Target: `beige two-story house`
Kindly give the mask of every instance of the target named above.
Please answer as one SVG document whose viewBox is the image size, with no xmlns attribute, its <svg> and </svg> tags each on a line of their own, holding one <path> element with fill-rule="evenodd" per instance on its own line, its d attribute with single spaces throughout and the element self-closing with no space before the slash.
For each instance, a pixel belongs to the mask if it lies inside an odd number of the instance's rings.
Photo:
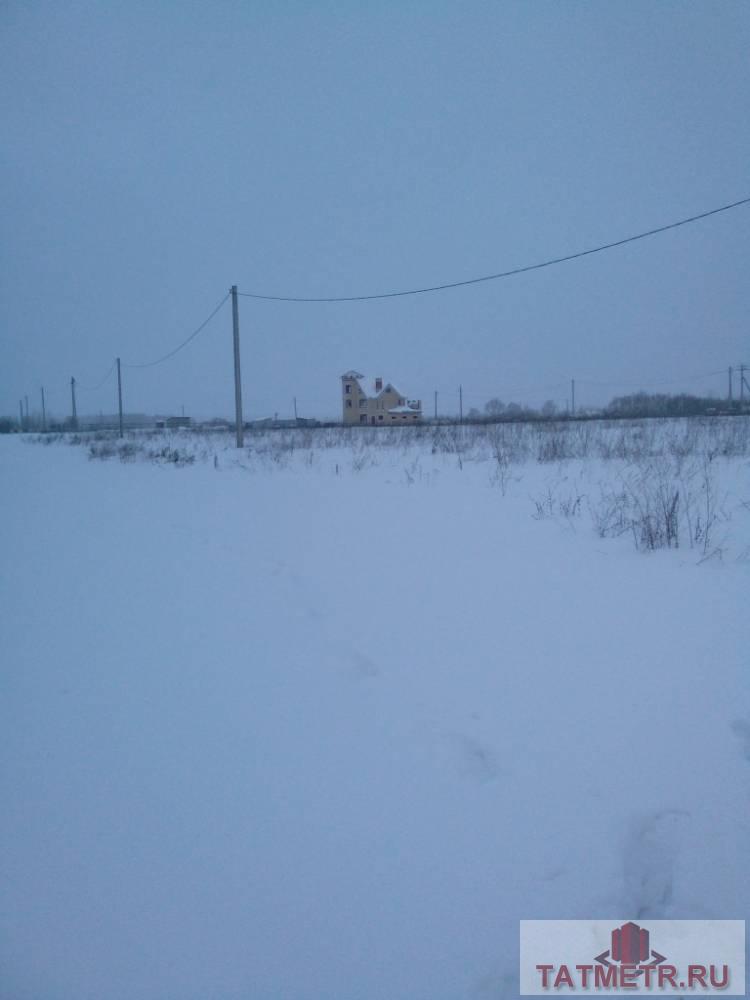
<svg viewBox="0 0 750 1000">
<path fill-rule="evenodd" d="M 354 371 L 350 371 L 341 376 L 342 394 L 343 420 L 345 424 L 391 425 L 412 424 L 422 419 L 421 401 L 407 399 L 390 383 L 385 383 L 381 377 L 375 378 L 372 390 L 368 392 L 363 384 L 364 376 Z"/>
</svg>

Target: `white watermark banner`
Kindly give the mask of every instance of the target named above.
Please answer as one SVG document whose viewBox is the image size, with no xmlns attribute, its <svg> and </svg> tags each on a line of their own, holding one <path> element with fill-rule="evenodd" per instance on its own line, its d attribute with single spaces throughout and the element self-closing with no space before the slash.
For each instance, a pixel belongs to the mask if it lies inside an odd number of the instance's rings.
<svg viewBox="0 0 750 1000">
<path fill-rule="evenodd" d="M 633 921 L 612 919 L 608 921 L 524 920 L 520 922 L 520 992 L 522 996 L 622 994 L 689 996 L 714 995 L 745 996 L 745 922 L 740 920 L 653 920 Z"/>
</svg>

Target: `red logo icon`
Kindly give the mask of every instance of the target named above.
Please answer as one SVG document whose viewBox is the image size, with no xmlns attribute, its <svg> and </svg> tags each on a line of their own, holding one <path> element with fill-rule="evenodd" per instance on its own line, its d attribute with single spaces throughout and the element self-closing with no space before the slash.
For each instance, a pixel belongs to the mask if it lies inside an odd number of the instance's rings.
<svg viewBox="0 0 750 1000">
<path fill-rule="evenodd" d="M 628 922 L 613 930 L 611 934 L 611 948 L 596 957 L 596 961 L 610 967 L 614 961 L 626 965 L 654 967 L 665 961 L 665 957 L 656 951 L 650 949 L 649 931 L 632 922 Z"/>
</svg>

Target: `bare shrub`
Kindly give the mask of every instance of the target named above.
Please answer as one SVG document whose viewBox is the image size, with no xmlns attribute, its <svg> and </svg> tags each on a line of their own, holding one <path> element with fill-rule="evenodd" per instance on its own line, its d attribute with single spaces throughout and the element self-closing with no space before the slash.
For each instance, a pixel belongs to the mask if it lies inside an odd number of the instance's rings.
<svg viewBox="0 0 750 1000">
<path fill-rule="evenodd" d="M 352 456 L 351 465 L 352 471 L 359 473 L 365 469 L 375 464 L 375 460 L 369 448 L 362 447 L 355 450 Z"/>
<path fill-rule="evenodd" d="M 600 485 L 600 497 L 595 505 L 589 497 L 589 511 L 596 533 L 602 538 L 620 536 L 630 530 L 630 502 L 628 492 L 624 489 L 616 490 Z"/>
<path fill-rule="evenodd" d="M 408 463 L 404 469 L 404 475 L 407 485 L 413 485 L 416 481 L 421 481 L 424 477 L 419 454 L 417 454 L 412 461 Z"/>
<path fill-rule="evenodd" d="M 564 518 L 570 521 L 580 516 L 582 509 L 582 503 L 584 498 L 583 494 L 573 493 L 560 498 L 558 502 L 560 513 Z"/>
<path fill-rule="evenodd" d="M 488 435 L 488 441 L 494 461 L 494 467 L 490 479 L 493 485 L 498 485 L 504 497 L 510 483 L 514 478 L 518 481 L 518 477 L 513 477 L 511 472 L 512 466 L 512 459 L 511 450 L 504 434 L 494 428 Z"/>
<path fill-rule="evenodd" d="M 568 432 L 559 428 L 555 425 L 549 424 L 540 424 L 540 438 L 537 450 L 537 460 L 541 463 L 559 462 L 572 457 L 569 445 Z"/>
<path fill-rule="evenodd" d="M 591 511 L 595 528 L 601 537 L 616 536 L 630 530 L 637 550 L 650 550 L 679 547 L 681 514 L 679 485 L 672 469 L 647 463 L 632 468 L 614 488 L 606 486 L 602 487 L 599 505 Z"/>
<path fill-rule="evenodd" d="M 555 486 L 548 486 L 544 493 L 534 499 L 535 511 L 532 516 L 537 520 L 563 518 L 572 528 L 576 519 L 580 517 L 585 496 L 576 489 L 572 491 L 568 490 L 563 493 L 559 492 L 559 483 Z"/>
<path fill-rule="evenodd" d="M 194 464 L 195 456 L 183 449 L 175 448 L 168 445 L 161 448 L 149 449 L 146 453 L 146 458 L 150 461 L 160 464 L 169 464 L 177 466 L 182 466 Z"/>
<path fill-rule="evenodd" d="M 719 501 L 714 475 L 713 456 L 708 454 L 703 456 L 699 474 L 699 491 L 697 501 L 697 512 L 691 532 L 691 543 L 701 546 L 704 556 L 708 555 L 714 540 L 714 530 L 719 521 L 729 519 Z"/>
<path fill-rule="evenodd" d="M 116 443 L 110 439 L 103 441 L 94 441 L 89 446 L 89 459 L 100 459 L 105 460 L 114 457 L 117 452 Z"/>
<path fill-rule="evenodd" d="M 546 492 L 537 497 L 533 498 L 536 510 L 532 516 L 537 520 L 541 520 L 555 517 L 556 499 L 552 492 L 551 487 L 548 487 Z"/>
<path fill-rule="evenodd" d="M 133 461 L 141 449 L 136 444 L 135 442 L 123 442 L 117 450 L 120 461 L 125 462 Z"/>
</svg>

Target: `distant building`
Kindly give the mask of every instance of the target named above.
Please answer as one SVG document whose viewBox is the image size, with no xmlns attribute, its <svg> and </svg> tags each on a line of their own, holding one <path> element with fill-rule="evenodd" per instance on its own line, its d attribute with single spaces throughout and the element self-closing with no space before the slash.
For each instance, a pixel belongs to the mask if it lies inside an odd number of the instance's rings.
<svg viewBox="0 0 750 1000">
<path fill-rule="evenodd" d="M 163 429 L 172 430 L 184 428 L 190 428 L 192 425 L 192 418 L 183 416 L 170 416 L 172 417 L 161 418 L 157 419 L 155 423 L 156 429 Z"/>
<path fill-rule="evenodd" d="M 223 418 L 213 418 L 201 424 L 202 429 L 221 431 L 231 429 L 233 426 L 232 422 Z"/>
<path fill-rule="evenodd" d="M 280 418 L 276 415 L 272 417 L 259 418 L 251 421 L 245 422 L 244 426 L 250 429 L 282 429 L 305 428 L 319 427 L 320 423 L 317 419 L 300 417 L 294 418 Z"/>
<path fill-rule="evenodd" d="M 101 414 L 95 415 L 82 415 L 78 417 L 78 425 L 80 430 L 113 430 L 119 428 L 119 419 L 118 414 Z M 123 428 L 130 429 L 148 428 L 153 426 L 153 417 L 139 413 L 123 413 Z"/>
<path fill-rule="evenodd" d="M 390 383 L 385 383 L 381 377 L 376 377 L 370 393 L 363 386 L 363 375 L 354 371 L 350 371 L 341 376 L 343 420 L 345 424 L 393 425 L 412 424 L 419 421 L 422 416 L 421 400 L 408 400 Z"/>
</svg>

